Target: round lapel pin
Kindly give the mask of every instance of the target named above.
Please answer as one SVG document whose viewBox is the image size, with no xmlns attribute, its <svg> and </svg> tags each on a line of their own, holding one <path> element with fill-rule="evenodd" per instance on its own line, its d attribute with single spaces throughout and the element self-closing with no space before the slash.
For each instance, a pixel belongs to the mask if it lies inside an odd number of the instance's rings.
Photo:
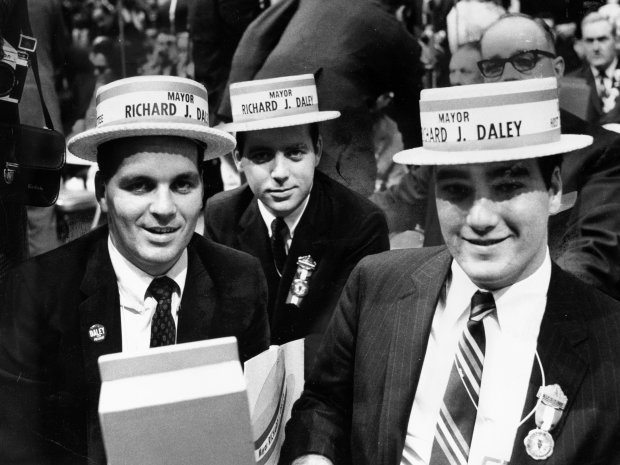
<svg viewBox="0 0 620 465">
<path fill-rule="evenodd" d="M 104 326 L 100 324 L 95 324 L 90 327 L 88 331 L 90 339 L 94 342 L 100 342 L 104 340 L 106 336 L 106 331 Z"/>
</svg>

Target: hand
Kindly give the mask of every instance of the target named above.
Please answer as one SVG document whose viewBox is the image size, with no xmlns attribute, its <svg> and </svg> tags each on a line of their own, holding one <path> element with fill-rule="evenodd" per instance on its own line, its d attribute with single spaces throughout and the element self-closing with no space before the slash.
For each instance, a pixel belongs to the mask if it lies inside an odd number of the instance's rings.
<svg viewBox="0 0 620 465">
<path fill-rule="evenodd" d="M 333 465 L 332 461 L 324 456 L 316 454 L 308 454 L 299 457 L 293 461 L 291 465 Z"/>
</svg>

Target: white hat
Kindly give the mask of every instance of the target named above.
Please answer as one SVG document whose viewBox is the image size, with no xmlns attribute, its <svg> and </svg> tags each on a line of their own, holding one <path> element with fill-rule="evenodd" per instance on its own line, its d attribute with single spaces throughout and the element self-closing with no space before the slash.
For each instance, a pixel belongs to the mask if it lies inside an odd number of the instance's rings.
<svg viewBox="0 0 620 465">
<path fill-rule="evenodd" d="M 230 132 L 251 131 L 307 124 L 338 118 L 341 112 L 336 111 L 319 111 L 317 91 L 315 80 L 312 74 L 298 75 L 234 83 L 230 85 L 230 97 L 233 122 L 217 126 L 221 129 Z"/>
<path fill-rule="evenodd" d="M 526 159 L 566 153 L 590 145 L 594 139 L 588 135 L 561 134 L 557 82 L 555 78 L 546 78 L 496 83 L 490 83 L 422 90 L 420 108 L 423 146 L 398 152 L 393 158 L 396 163 L 416 165 L 442 165 L 479 163 Z"/>
<path fill-rule="evenodd" d="M 206 144 L 204 155 L 205 160 L 216 158 L 232 151 L 236 144 L 235 139 L 227 133 L 209 126 L 208 96 L 205 87 L 190 79 L 167 76 L 143 76 L 118 80 L 99 88 L 96 97 L 97 124 L 96 128 L 85 131 L 71 138 L 68 143 L 68 150 L 75 155 L 90 161 L 96 161 L 98 146 L 104 142 L 127 137 L 157 135 L 167 135 L 189 138 Z"/>
</svg>

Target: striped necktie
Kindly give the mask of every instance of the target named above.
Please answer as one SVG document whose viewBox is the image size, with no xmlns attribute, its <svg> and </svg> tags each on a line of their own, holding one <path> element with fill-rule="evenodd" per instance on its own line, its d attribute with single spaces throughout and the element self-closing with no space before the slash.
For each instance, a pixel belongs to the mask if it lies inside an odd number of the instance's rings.
<svg viewBox="0 0 620 465">
<path fill-rule="evenodd" d="M 460 338 L 449 380 L 447 385 L 436 428 L 431 457 L 430 465 L 466 465 L 468 460 L 470 446 L 475 423 L 482 375 L 485 350 L 485 334 L 482 320 L 496 309 L 493 295 L 488 292 L 477 291 L 472 298 L 471 303 L 469 321 Z"/>
</svg>

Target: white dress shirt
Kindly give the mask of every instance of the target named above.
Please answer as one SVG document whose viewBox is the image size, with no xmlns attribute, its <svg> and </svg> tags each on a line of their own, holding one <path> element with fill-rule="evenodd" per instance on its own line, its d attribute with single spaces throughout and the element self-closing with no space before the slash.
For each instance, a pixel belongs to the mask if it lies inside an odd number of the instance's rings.
<svg viewBox="0 0 620 465">
<path fill-rule="evenodd" d="M 154 277 L 148 274 L 138 268 L 126 259 L 113 244 L 110 238 L 108 238 L 108 248 L 110 257 L 116 276 L 119 290 L 122 339 L 122 351 L 126 353 L 146 350 L 150 347 L 151 327 L 151 321 L 156 309 L 157 303 L 156 299 L 146 292 Z M 172 296 L 172 315 L 176 326 L 178 329 L 178 313 L 186 279 L 188 259 L 186 248 L 177 262 L 165 275 L 174 280 L 179 287 L 180 292 L 175 291 Z"/>
<path fill-rule="evenodd" d="M 544 313 L 551 272 L 551 263 L 548 250 L 544 262 L 532 275 L 506 288 L 493 292 L 497 312 L 483 320 L 486 339 L 486 348 L 478 410 L 470 450 L 468 465 L 484 465 L 487 458 L 509 462 L 517 429 L 520 423 L 528 388 L 540 325 Z M 431 332 L 410 416 L 401 465 L 428 465 L 431 455 L 436 424 L 460 337 L 469 317 L 471 297 L 478 289 L 467 276 L 457 262 L 453 260 L 451 268 L 451 277 L 446 283 L 445 290 L 437 305 L 432 324 Z"/>
<path fill-rule="evenodd" d="M 288 253 L 293 239 L 295 230 L 309 202 L 310 194 L 304 200 L 301 205 L 296 208 L 293 212 L 284 218 L 284 220 L 289 230 L 289 235 L 286 244 L 286 252 Z M 270 239 L 272 235 L 271 225 L 276 216 L 271 213 L 259 198 L 258 203 L 259 210 L 267 229 Z"/>
</svg>

